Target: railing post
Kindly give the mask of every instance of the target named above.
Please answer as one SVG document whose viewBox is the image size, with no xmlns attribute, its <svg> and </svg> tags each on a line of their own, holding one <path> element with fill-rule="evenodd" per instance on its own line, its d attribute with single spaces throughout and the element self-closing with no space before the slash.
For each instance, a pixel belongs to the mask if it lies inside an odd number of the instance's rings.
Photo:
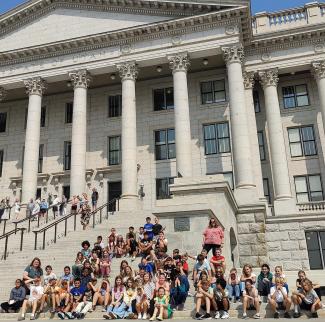
<svg viewBox="0 0 325 322">
<path fill-rule="evenodd" d="M 95 228 L 95 217 L 96 213 L 94 211 L 92 215 L 93 217 L 93 228 Z"/>
<path fill-rule="evenodd" d="M 17 227 L 18 223 L 16 221 L 15 223 L 15 233 L 16 235 Z"/>
<path fill-rule="evenodd" d="M 65 237 L 67 234 L 67 217 L 65 220 Z"/>
<path fill-rule="evenodd" d="M 22 251 L 23 247 L 23 243 L 24 229 L 22 229 L 21 232 L 20 248 L 20 251 Z"/>
<path fill-rule="evenodd" d="M 8 241 L 9 235 L 7 235 L 5 239 L 5 245 L 4 256 L 4 260 L 8 259 L 7 258 L 7 251 Z"/>
<path fill-rule="evenodd" d="M 37 250 L 37 232 L 34 232 L 35 234 L 34 248 L 34 250 Z"/>
<path fill-rule="evenodd" d="M 117 200 L 117 206 L 118 204 L 117 208 L 117 211 L 119 211 L 119 197 Z"/>
<path fill-rule="evenodd" d="M 102 207 L 100 210 L 100 225 L 102 222 Z"/>
<path fill-rule="evenodd" d="M 46 234 L 46 230 L 44 230 L 43 233 L 43 251 L 45 248 L 45 242 Z"/>
<path fill-rule="evenodd" d="M 40 213 L 39 215 L 38 213 L 37 218 L 38 216 L 37 221 L 37 228 L 39 228 L 40 217 Z"/>
<path fill-rule="evenodd" d="M 3 236 L 5 234 L 6 228 L 6 224 L 7 220 L 5 219 L 4 218 L 3 232 Z"/>
<path fill-rule="evenodd" d="M 75 212 L 74 217 L 74 231 L 76 231 L 76 215 L 77 215 Z"/>
<path fill-rule="evenodd" d="M 54 233 L 54 243 L 56 243 L 57 235 L 57 224 L 55 224 Z"/>
<path fill-rule="evenodd" d="M 9 219 L 11 219 L 11 211 L 12 207 L 10 207 L 9 210 Z"/>
<path fill-rule="evenodd" d="M 48 222 L 48 210 L 47 208 L 46 215 L 46 225 Z"/>
<path fill-rule="evenodd" d="M 28 223 L 28 232 L 30 232 L 31 220 L 31 219 L 29 216 Z"/>
</svg>

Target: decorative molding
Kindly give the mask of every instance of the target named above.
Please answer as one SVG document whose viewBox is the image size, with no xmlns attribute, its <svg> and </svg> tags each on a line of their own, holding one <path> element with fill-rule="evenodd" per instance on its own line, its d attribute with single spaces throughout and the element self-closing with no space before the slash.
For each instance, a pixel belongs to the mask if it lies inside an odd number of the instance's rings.
<svg viewBox="0 0 325 322">
<path fill-rule="evenodd" d="M 131 44 L 125 44 L 120 46 L 120 50 L 121 54 L 127 54 L 131 53 L 132 49 L 133 49 Z"/>
<path fill-rule="evenodd" d="M 69 75 L 70 78 L 75 89 L 76 88 L 88 88 L 92 79 L 91 75 L 90 74 L 87 70 L 83 69 L 85 70 L 81 70 L 70 72 Z"/>
<path fill-rule="evenodd" d="M 173 36 L 171 40 L 172 44 L 172 45 L 177 46 L 175 45 L 180 45 L 182 43 L 182 39 L 181 36 L 177 35 L 175 36 Z"/>
<path fill-rule="evenodd" d="M 43 95 L 46 88 L 46 83 L 41 77 L 37 77 L 35 78 L 24 80 L 24 82 L 26 89 L 26 94 L 31 95 L 37 95 L 41 96 Z"/>
<path fill-rule="evenodd" d="M 261 55 L 261 59 L 263 62 L 267 62 L 271 60 L 271 54 L 267 52 L 262 54 Z"/>
<path fill-rule="evenodd" d="M 2 87 L 0 87 L 0 102 L 4 100 L 7 95 L 7 91 Z"/>
<path fill-rule="evenodd" d="M 312 65 L 312 73 L 314 76 L 316 80 L 325 78 L 325 61 L 320 61 L 316 62 L 313 62 Z"/>
<path fill-rule="evenodd" d="M 126 63 L 119 64 L 116 66 L 122 81 L 127 80 L 131 80 L 135 81 L 137 79 L 138 75 L 138 67 L 136 63 L 134 62 L 124 62 Z"/>
<path fill-rule="evenodd" d="M 233 45 L 235 46 L 227 47 L 222 47 L 223 56 L 226 63 L 227 64 L 229 64 L 237 62 L 242 63 L 244 59 L 244 49 L 242 45 Z"/>
<path fill-rule="evenodd" d="M 260 78 L 260 82 L 263 88 L 265 87 L 272 86 L 277 86 L 279 80 L 278 73 L 278 69 L 274 68 L 276 69 L 271 69 L 264 71 L 260 71 L 258 74 Z"/>
<path fill-rule="evenodd" d="M 238 31 L 236 26 L 227 26 L 225 29 L 225 33 L 228 35 L 232 35 L 236 33 Z"/>
<path fill-rule="evenodd" d="M 167 57 L 169 61 L 169 66 L 173 73 L 178 71 L 182 71 L 187 72 L 187 71 L 190 66 L 190 61 L 187 53 L 181 53 L 177 54 L 170 56 Z"/>
<path fill-rule="evenodd" d="M 252 90 L 255 84 L 255 72 L 248 72 L 244 71 L 243 73 L 244 85 L 245 89 L 250 90 Z"/>
</svg>

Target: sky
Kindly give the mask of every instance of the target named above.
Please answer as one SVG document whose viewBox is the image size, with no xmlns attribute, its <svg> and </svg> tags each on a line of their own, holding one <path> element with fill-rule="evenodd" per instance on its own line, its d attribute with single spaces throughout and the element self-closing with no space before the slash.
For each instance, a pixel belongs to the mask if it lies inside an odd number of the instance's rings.
<svg viewBox="0 0 325 322">
<path fill-rule="evenodd" d="M 254 13 L 264 11 L 275 11 L 287 8 L 300 6 L 306 3 L 311 2 L 311 0 L 251 0 L 252 4 L 252 10 Z M 22 3 L 26 2 L 26 0 L 0 0 L 0 14 L 1 14 L 9 10 Z"/>
</svg>

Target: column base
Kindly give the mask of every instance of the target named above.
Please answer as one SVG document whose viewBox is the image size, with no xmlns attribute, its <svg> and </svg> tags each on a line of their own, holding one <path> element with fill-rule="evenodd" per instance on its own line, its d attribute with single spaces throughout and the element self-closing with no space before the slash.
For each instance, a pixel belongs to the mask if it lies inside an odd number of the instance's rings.
<svg viewBox="0 0 325 322">
<path fill-rule="evenodd" d="M 122 195 L 120 200 L 119 203 L 119 211 L 137 211 L 142 209 L 142 204 L 140 200 L 139 199 L 138 195 Z"/>
<path fill-rule="evenodd" d="M 274 215 L 277 216 L 285 215 L 296 214 L 296 202 L 294 198 L 293 198 L 284 197 L 280 199 L 279 198 L 274 201 Z"/>
<path fill-rule="evenodd" d="M 234 195 L 238 204 L 238 205 L 242 205 L 255 204 L 262 201 L 259 198 L 256 186 L 255 186 L 249 185 L 251 186 L 243 186 L 239 187 L 238 185 L 234 191 Z"/>
</svg>

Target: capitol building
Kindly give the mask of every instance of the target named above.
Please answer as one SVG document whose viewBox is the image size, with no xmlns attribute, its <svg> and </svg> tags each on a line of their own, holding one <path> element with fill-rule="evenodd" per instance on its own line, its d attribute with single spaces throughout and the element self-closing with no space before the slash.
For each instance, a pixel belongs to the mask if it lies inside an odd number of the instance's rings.
<svg viewBox="0 0 325 322">
<path fill-rule="evenodd" d="M 237 267 L 247 262 L 256 267 L 267 261 L 272 265 L 281 264 L 286 271 L 302 269 L 325 270 L 325 3 L 312 2 L 300 7 L 272 13 L 263 12 L 252 15 L 249 0 L 31 0 L 0 16 L 0 197 L 19 198 L 23 204 L 35 197 L 47 198 L 49 194 L 70 197 L 85 192 L 89 194 L 94 187 L 99 191 L 99 205 L 120 196 L 119 211 L 127 215 L 129 220 L 138 213 L 158 216 L 165 225 L 179 237 L 180 248 L 188 249 L 194 243 L 201 243 L 203 230 L 209 216 L 215 216 L 225 231 L 224 255 Z"/>
</svg>

